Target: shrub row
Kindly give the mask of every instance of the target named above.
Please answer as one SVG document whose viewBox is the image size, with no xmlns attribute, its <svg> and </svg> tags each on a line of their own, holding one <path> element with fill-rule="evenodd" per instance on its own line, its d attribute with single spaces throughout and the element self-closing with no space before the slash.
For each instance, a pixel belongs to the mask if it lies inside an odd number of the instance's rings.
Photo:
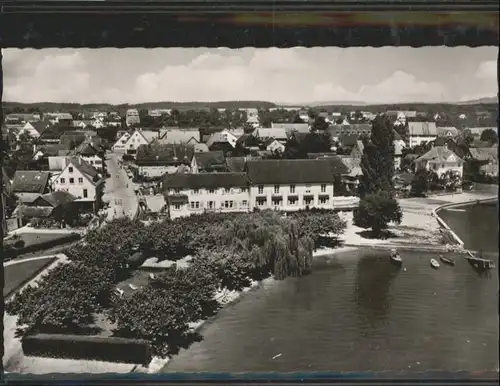
<svg viewBox="0 0 500 386">
<path fill-rule="evenodd" d="M 25 336 L 22 340 L 22 346 L 24 354 L 28 356 L 33 356 L 72 359 L 86 359 L 138 364 L 137 363 L 146 365 L 152 360 L 150 344 L 147 341 L 138 339 L 129 339 L 113 337 L 106 337 L 54 334 L 36 334 Z"/>
<path fill-rule="evenodd" d="M 78 240 L 81 238 L 81 235 L 77 233 L 73 233 L 56 239 L 50 240 L 45 241 L 40 243 L 28 245 L 20 248 L 13 249 L 9 248 L 5 250 L 5 257 L 11 259 L 20 255 L 31 253 L 55 247 L 56 246 Z"/>
</svg>

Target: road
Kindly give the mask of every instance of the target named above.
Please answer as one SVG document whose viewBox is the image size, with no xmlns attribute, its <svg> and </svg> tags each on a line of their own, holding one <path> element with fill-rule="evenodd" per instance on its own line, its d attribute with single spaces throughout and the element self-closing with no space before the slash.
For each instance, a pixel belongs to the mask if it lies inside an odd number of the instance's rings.
<svg viewBox="0 0 500 386">
<path fill-rule="evenodd" d="M 128 177 L 125 170 L 119 165 L 119 161 L 121 158 L 121 154 L 110 153 L 106 153 L 106 163 L 108 172 L 110 176 L 106 181 L 103 199 L 104 202 L 109 203 L 108 216 L 108 220 L 125 216 L 133 217 L 135 215 L 138 205 L 138 200 L 133 188 L 131 180 Z"/>
</svg>

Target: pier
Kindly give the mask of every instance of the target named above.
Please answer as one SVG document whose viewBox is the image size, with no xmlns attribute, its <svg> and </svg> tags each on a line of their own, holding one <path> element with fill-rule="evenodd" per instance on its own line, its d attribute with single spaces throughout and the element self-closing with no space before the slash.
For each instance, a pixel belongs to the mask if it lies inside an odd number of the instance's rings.
<svg viewBox="0 0 500 386">
<path fill-rule="evenodd" d="M 468 251 L 465 255 L 466 260 L 472 265 L 476 268 L 481 269 L 490 269 L 495 268 L 495 263 L 491 260 L 476 256 L 475 254 L 470 251 Z"/>
</svg>

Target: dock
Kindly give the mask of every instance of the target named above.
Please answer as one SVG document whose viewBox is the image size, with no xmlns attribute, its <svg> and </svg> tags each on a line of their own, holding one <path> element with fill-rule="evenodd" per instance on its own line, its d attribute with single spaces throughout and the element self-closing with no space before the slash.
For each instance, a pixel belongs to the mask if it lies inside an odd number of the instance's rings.
<svg viewBox="0 0 500 386">
<path fill-rule="evenodd" d="M 468 250 L 465 256 L 465 257 L 468 262 L 476 268 L 481 269 L 490 269 L 495 268 L 495 263 L 491 260 L 476 256 L 475 254 Z"/>
</svg>

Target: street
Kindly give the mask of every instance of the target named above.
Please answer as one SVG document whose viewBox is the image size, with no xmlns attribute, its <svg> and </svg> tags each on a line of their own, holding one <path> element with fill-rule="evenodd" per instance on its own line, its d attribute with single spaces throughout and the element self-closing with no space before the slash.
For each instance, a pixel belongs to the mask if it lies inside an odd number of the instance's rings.
<svg viewBox="0 0 500 386">
<path fill-rule="evenodd" d="M 106 162 L 108 172 L 110 176 L 106 181 L 104 192 L 103 201 L 110 204 L 107 211 L 108 215 L 107 219 L 109 220 L 125 216 L 133 217 L 135 215 L 138 205 L 138 200 L 133 188 L 132 183 L 128 177 L 125 170 L 119 165 L 119 161 L 122 155 L 113 153 L 107 153 L 106 156 L 107 157 Z"/>
</svg>

